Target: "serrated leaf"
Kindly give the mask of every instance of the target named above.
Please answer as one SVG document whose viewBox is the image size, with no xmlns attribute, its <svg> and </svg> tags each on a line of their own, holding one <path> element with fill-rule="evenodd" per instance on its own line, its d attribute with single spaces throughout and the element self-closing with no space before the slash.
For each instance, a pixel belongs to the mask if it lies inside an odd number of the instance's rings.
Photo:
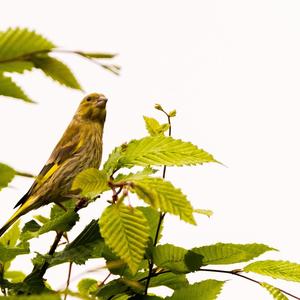
<svg viewBox="0 0 300 300">
<path fill-rule="evenodd" d="M 243 270 L 243 271 L 248 272 L 252 272 L 263 275 L 269 276 L 276 279 L 281 279 L 285 280 L 290 281 L 300 282 L 300 264 L 294 263 L 287 261 L 263 260 L 265 261 L 258 261 L 250 264 L 246 266 Z"/>
<path fill-rule="evenodd" d="M 11 281 L 13 283 L 22 282 L 26 276 L 23 272 L 19 271 L 6 271 L 4 275 L 5 279 L 7 279 Z"/>
<path fill-rule="evenodd" d="M 101 235 L 103 236 L 107 244 L 117 255 L 127 263 L 132 273 L 136 272 L 143 258 L 149 237 L 149 226 L 146 218 L 141 211 L 124 205 L 121 203 L 116 205 L 112 205 L 106 208 L 101 217 L 99 222 Z"/>
<path fill-rule="evenodd" d="M 56 252 L 51 260 L 51 266 L 52 266 L 67 262 L 73 262 L 77 264 L 84 264 L 88 259 L 93 258 L 97 258 L 101 257 L 105 246 L 104 241 L 100 234 L 98 222 L 96 220 L 92 220 L 85 228 L 71 243 L 67 245 L 63 251 Z"/>
<path fill-rule="evenodd" d="M 163 136 L 154 136 L 152 137 L 146 137 L 139 140 L 133 140 L 128 143 L 127 147 L 122 156 L 119 160 L 119 164 L 125 167 L 135 165 L 143 166 L 154 165 L 178 166 L 202 164 L 209 162 L 217 162 L 212 155 L 208 153 L 189 142 L 185 142 L 181 140 Z"/>
<path fill-rule="evenodd" d="M 163 135 L 165 131 L 169 129 L 169 124 L 163 124 L 161 125 L 156 119 L 144 116 L 143 117 L 145 122 L 146 128 L 150 136 L 152 136 Z"/>
<path fill-rule="evenodd" d="M 152 277 L 150 281 L 150 287 L 163 286 L 169 287 L 170 288 L 174 290 L 182 288 L 188 286 L 188 281 L 185 275 L 183 274 L 165 273 L 158 276 Z"/>
<path fill-rule="evenodd" d="M 38 233 L 40 235 L 46 233 L 50 231 L 69 231 L 75 224 L 79 219 L 79 214 L 71 210 L 66 212 L 61 216 L 60 216 L 55 219 L 51 220 L 43 225 L 39 230 Z"/>
<path fill-rule="evenodd" d="M 121 167 L 120 162 L 119 162 L 122 157 L 123 153 L 126 151 L 127 145 L 128 144 L 122 144 L 121 146 L 114 148 L 114 149 L 109 156 L 107 160 L 104 164 L 103 166 L 103 170 L 108 174 L 108 176 L 112 175 L 114 171 L 118 170 Z"/>
<path fill-rule="evenodd" d="M 76 78 L 72 72 L 69 68 L 69 67 L 59 60 L 48 55 L 42 55 L 44 56 L 38 55 L 40 56 L 33 56 L 31 59 L 34 64 L 35 67 L 41 69 L 45 74 L 46 75 L 50 77 L 54 80 L 61 84 L 71 88 L 80 90 L 82 89 Z"/>
<path fill-rule="evenodd" d="M 26 246 L 28 247 L 24 247 L 22 244 L 20 247 L 7 247 L 0 244 L 0 261 L 2 264 L 7 263 L 13 260 L 16 256 L 29 253 L 29 249 L 27 243 Z"/>
<path fill-rule="evenodd" d="M 10 77 L 4 76 L 1 72 L 0 74 L 0 96 L 2 95 L 8 97 L 16 98 L 24 100 L 26 102 L 33 102 L 24 92 Z"/>
<path fill-rule="evenodd" d="M 155 239 L 158 224 L 160 217 L 160 216 L 159 212 L 151 207 L 135 207 L 138 209 L 142 212 L 147 219 L 148 220 L 150 237 L 151 237 L 152 241 L 152 243 Z M 163 229 L 163 224 L 160 224 L 160 229 L 157 242 L 159 241 L 161 237 L 161 233 Z"/>
<path fill-rule="evenodd" d="M 15 247 L 20 236 L 21 230 L 20 232 L 19 224 L 20 226 L 20 222 L 19 220 L 7 231 L 6 231 L 4 235 L 0 237 L 0 244 L 6 247 L 8 252 L 10 252 L 12 251 L 8 249 L 10 249 Z M 10 266 L 10 260 L 8 260 L 2 266 L 4 270 L 8 270 Z M 11 250 L 13 251 L 12 254 L 16 250 Z M 12 260 L 14 257 L 13 255 Z"/>
<path fill-rule="evenodd" d="M 11 60 L 17 58 L 23 57 L 31 53 L 36 52 L 49 51 L 55 47 L 53 43 L 46 39 L 42 36 L 33 31 L 31 31 L 25 28 L 10 28 L 4 32 L 0 32 L 0 62 L 6 60 Z"/>
<path fill-rule="evenodd" d="M 34 66 L 32 62 L 28 61 L 14 61 L 12 62 L 0 63 L 0 73 L 7 72 L 23 73 L 23 72 L 27 70 L 30 71 Z"/>
<path fill-rule="evenodd" d="M 77 287 L 80 294 L 85 296 L 89 296 L 91 292 L 95 292 L 97 289 L 97 281 L 94 279 L 88 278 L 84 278 L 86 279 L 81 279 L 78 284 Z"/>
<path fill-rule="evenodd" d="M 110 282 L 103 286 L 96 292 L 96 296 L 100 298 L 102 300 L 108 300 L 112 298 L 114 296 L 118 294 L 120 294 L 124 292 L 128 289 L 127 285 L 119 279 L 117 279 L 110 281 Z"/>
<path fill-rule="evenodd" d="M 54 203 L 54 204 L 51 208 L 50 215 L 50 219 L 52 220 L 61 216 L 64 214 L 65 214 L 66 210 L 74 210 L 76 205 L 76 200 L 75 202 L 72 198 L 71 200 L 65 201 L 63 203 L 64 209 L 60 206 Z"/>
<path fill-rule="evenodd" d="M 197 300 L 201 299 L 206 300 L 215 300 L 221 291 L 222 287 L 224 283 L 223 281 L 219 281 L 211 279 L 196 283 L 180 289 L 174 291 L 173 295 L 171 297 L 167 297 L 164 299 L 175 300 Z"/>
<path fill-rule="evenodd" d="M 16 246 L 18 240 L 21 232 L 19 226 L 20 224 L 20 220 L 17 220 L 14 225 L 0 237 L 0 244 L 1 244 L 7 247 L 12 247 Z"/>
<path fill-rule="evenodd" d="M 277 250 L 263 244 L 255 244 L 257 243 L 249 244 L 243 244 L 217 243 L 217 244 L 199 247 L 193 248 L 192 251 L 199 254 L 203 255 L 203 265 L 212 265 L 231 264 L 248 261 L 268 251 Z"/>
<path fill-rule="evenodd" d="M 259 284 L 261 285 L 261 286 L 268 290 L 271 295 L 272 295 L 275 300 L 288 300 L 288 298 L 277 288 L 267 283 L 263 282 Z"/>
<path fill-rule="evenodd" d="M 151 175 L 156 173 L 158 171 L 154 169 L 149 167 L 147 167 L 140 171 L 135 173 L 123 174 L 118 174 L 118 175 L 113 181 L 114 183 L 127 182 L 143 179 L 148 177 Z"/>
<path fill-rule="evenodd" d="M 76 190 L 80 189 L 81 191 L 81 195 L 90 199 L 94 198 L 98 195 L 107 190 L 109 190 L 108 183 L 108 177 L 105 171 L 92 168 L 89 168 L 79 173 L 75 178 L 72 185 L 72 190 Z"/>
<path fill-rule="evenodd" d="M 8 186 L 8 185 L 12 180 L 14 177 L 16 173 L 16 172 L 14 169 L 7 165 L 2 163 L 0 163 L 0 190 Z M 1 80 L 1 73 L 0 75 L 0 82 Z M 1 91 L 1 86 L 0 89 Z M 1 85 L 1 81 L 0 83 Z"/>
<path fill-rule="evenodd" d="M 37 233 L 41 227 L 36 221 L 32 220 L 25 224 L 23 228 L 20 236 L 20 240 L 24 242 L 30 240 L 30 239 L 35 237 L 38 236 L 38 233 Z"/>
<path fill-rule="evenodd" d="M 195 220 L 193 216 L 193 209 L 190 203 L 180 189 L 176 188 L 169 182 L 159 178 L 148 177 L 140 180 L 133 180 L 132 190 L 138 195 L 138 197 L 146 202 L 156 209 L 159 209 L 164 212 L 168 212 L 175 215 L 178 215 L 182 220 L 191 224 L 196 224 Z"/>
<path fill-rule="evenodd" d="M 174 273 L 185 273 L 197 270 L 202 266 L 202 256 L 180 247 L 175 246 L 170 244 L 166 244 L 164 245 L 159 245 L 153 249 L 153 260 L 156 266 L 165 268 L 172 271 Z"/>
<path fill-rule="evenodd" d="M 33 238 L 35 238 L 41 235 L 50 231 L 64 231 L 62 232 L 68 231 L 72 228 L 79 219 L 79 215 L 71 209 L 66 212 L 64 211 L 60 208 L 63 212 L 62 214 L 58 214 L 53 217 L 46 222 L 41 226 L 35 221 L 31 221 L 25 224 L 25 225 L 22 231 L 20 239 L 23 241 L 27 241 Z"/>
</svg>

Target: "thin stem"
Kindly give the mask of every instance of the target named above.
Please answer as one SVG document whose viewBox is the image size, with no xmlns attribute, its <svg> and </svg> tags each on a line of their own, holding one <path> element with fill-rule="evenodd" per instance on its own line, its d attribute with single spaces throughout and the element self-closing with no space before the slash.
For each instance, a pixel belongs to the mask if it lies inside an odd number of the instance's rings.
<svg viewBox="0 0 300 300">
<path fill-rule="evenodd" d="M 237 276 L 241 278 L 243 278 L 250 281 L 255 283 L 261 285 L 261 282 L 258 281 L 254 279 L 247 276 L 243 275 L 238 272 L 234 271 L 219 270 L 213 269 L 206 269 L 200 268 L 199 271 L 205 271 L 210 272 L 223 273 Z M 279 288 L 277 288 L 279 291 L 295 299 L 300 300 L 300 298 L 286 291 Z"/>
<path fill-rule="evenodd" d="M 112 274 L 110 271 L 109 274 L 105 277 L 103 281 L 101 281 L 98 285 L 97 284 L 98 288 L 102 287 Z"/>
<path fill-rule="evenodd" d="M 70 281 L 72 270 L 72 268 L 73 262 L 70 262 L 69 265 L 68 271 L 68 275 L 66 285 L 64 297 L 64 300 L 66 300 L 68 295 L 69 285 L 70 285 Z"/>
<path fill-rule="evenodd" d="M 153 275 L 153 268 L 154 264 L 152 256 L 148 261 L 149 271 L 145 287 L 144 294 L 147 295 L 148 290 L 150 283 L 151 278 Z M 157 227 L 154 241 L 153 245 L 154 247 L 157 245 L 160 229 L 163 221 L 166 214 L 165 212 L 160 212 L 159 220 L 158 223 Z M 169 136 L 171 136 L 172 132 L 171 127 L 171 118 L 169 114 L 166 111 L 162 110 L 163 112 L 167 117 L 169 126 L 168 135 Z M 162 178 L 165 179 L 166 175 L 166 171 L 167 167 L 165 164 L 163 167 L 163 171 Z"/>
<path fill-rule="evenodd" d="M 24 177 L 32 178 L 36 177 L 34 175 L 29 173 L 25 172 L 16 171 L 16 175 Z"/>
</svg>

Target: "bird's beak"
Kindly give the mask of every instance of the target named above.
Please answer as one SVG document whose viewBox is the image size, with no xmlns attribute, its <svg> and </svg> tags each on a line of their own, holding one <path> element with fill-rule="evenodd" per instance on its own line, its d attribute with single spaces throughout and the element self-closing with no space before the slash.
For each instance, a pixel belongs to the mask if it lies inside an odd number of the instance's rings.
<svg viewBox="0 0 300 300">
<path fill-rule="evenodd" d="M 106 103 L 108 100 L 105 96 L 101 95 L 101 97 L 100 95 L 97 101 L 97 107 L 101 108 L 105 108 L 106 104 Z"/>
</svg>

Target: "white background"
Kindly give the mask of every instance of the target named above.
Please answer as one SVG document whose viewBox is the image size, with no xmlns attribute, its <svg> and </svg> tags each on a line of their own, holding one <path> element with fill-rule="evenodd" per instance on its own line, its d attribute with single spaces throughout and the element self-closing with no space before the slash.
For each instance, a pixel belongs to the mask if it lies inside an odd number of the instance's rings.
<svg viewBox="0 0 300 300">
<path fill-rule="evenodd" d="M 176 108 L 178 113 L 173 126 L 174 136 L 194 143 L 211 153 L 228 167 L 214 164 L 190 168 L 169 169 L 166 176 L 187 194 L 194 207 L 211 209 L 215 212 L 211 219 L 197 215 L 198 227 L 188 225 L 172 217 L 167 217 L 163 242 L 170 242 L 188 248 L 222 241 L 240 243 L 256 242 L 265 243 L 281 251 L 264 255 L 262 259 L 283 259 L 300 263 L 299 222 L 300 197 L 299 184 L 300 166 L 299 119 L 300 75 L 300 4 L 297 0 L 209 1 L 57 1 L 22 1 L 10 0 L 1 2 L 0 19 L 1 31 L 10 26 L 25 26 L 38 31 L 63 48 L 90 51 L 108 51 L 120 54 L 115 61 L 123 67 L 119 78 L 75 56 L 60 55 L 70 66 L 87 92 L 104 92 L 109 99 L 104 141 L 104 161 L 113 147 L 125 141 L 146 135 L 142 115 L 164 118 L 152 106 L 159 101 L 167 110 Z M 1 137 L 0 160 L 23 171 L 38 173 L 70 120 L 83 94 L 57 85 L 37 71 L 21 76 L 13 76 L 39 105 L 33 105 L 2 97 L 0 103 L 0 119 Z M 211 274 L 192 275 L 191 282 L 207 278 L 229 279 L 219 299 L 272 299 L 266 291 L 252 283 L 236 278 Z M 0 224 L 3 224 L 12 212 L 12 207 L 31 185 L 31 180 L 18 178 L 0 194 L 1 206 Z M 98 217 L 107 203 L 100 200 L 81 213 L 82 221 L 76 225 L 72 237 L 81 230 L 91 217 Z M 67 266 L 61 266 L 48 271 L 46 275 L 53 287 L 61 289 L 65 280 Z M 35 250 L 45 251 L 53 237 L 52 232 L 33 243 Z M 300 296 L 300 285 L 277 280 L 276 285 Z M 14 266 L 27 272 L 32 268 L 28 257 L 24 256 Z M 74 270 L 75 274 L 104 264 L 97 260 Z M 100 280 L 106 276 L 106 270 L 93 275 Z M 170 294 L 170 290 L 162 287 L 161 294 Z M 30 220 L 29 215 L 21 220 Z M 72 283 L 73 288 L 76 284 L 76 278 Z M 223 269 L 231 269 L 239 266 L 228 267 Z"/>
</svg>

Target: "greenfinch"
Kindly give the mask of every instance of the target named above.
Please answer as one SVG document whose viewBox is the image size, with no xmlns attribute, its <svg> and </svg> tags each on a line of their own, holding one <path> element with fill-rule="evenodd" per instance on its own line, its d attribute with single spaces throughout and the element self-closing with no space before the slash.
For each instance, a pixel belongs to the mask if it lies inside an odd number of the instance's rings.
<svg viewBox="0 0 300 300">
<path fill-rule="evenodd" d="M 106 115 L 106 105 L 107 99 L 103 94 L 93 93 L 83 98 L 72 120 L 41 171 L 28 191 L 19 201 L 15 207 L 21 206 L 16 211 L 0 230 L 0 236 L 17 220 L 23 215 L 32 210 L 48 204 L 52 202 L 60 204 L 60 202 L 70 199 L 70 190 L 75 176 L 82 171 L 88 168 L 99 168 L 102 156 L 102 141 L 103 131 Z"/>
</svg>

